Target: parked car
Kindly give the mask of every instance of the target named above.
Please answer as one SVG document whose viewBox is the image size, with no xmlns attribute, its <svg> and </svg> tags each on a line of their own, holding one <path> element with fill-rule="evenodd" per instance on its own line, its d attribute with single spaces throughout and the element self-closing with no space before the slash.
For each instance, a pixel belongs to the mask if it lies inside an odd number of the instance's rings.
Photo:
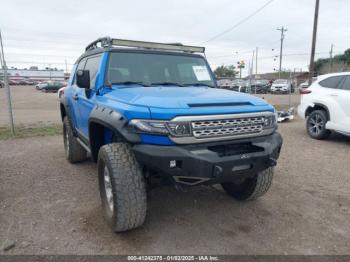
<svg viewBox="0 0 350 262">
<path fill-rule="evenodd" d="M 36 84 L 35 87 L 37 90 L 40 90 L 44 87 L 48 85 L 48 82 L 43 82 Z"/>
<path fill-rule="evenodd" d="M 54 81 L 52 82 L 48 82 L 46 85 L 42 86 L 40 90 L 46 92 L 57 92 L 58 90 L 66 85 L 64 82 Z"/>
<path fill-rule="evenodd" d="M 15 80 L 9 79 L 9 85 L 19 85 L 19 81 L 17 80 Z"/>
<path fill-rule="evenodd" d="M 309 87 L 302 90 L 301 101 L 298 110 L 299 117 L 306 118 L 306 128 L 310 137 L 317 139 L 326 139 L 332 130 L 346 135 L 350 135 L 350 72 L 346 72 L 344 73 L 336 73 L 319 76 L 317 80 Z"/>
<path fill-rule="evenodd" d="M 4 88 L 5 86 L 5 85 L 4 81 L 0 80 L 0 88 Z"/>
<path fill-rule="evenodd" d="M 269 81 L 267 80 L 257 79 L 259 80 L 252 80 L 251 83 L 251 88 L 250 92 L 253 94 L 266 94 L 270 92 L 271 85 Z"/>
<path fill-rule="evenodd" d="M 244 90 L 243 90 L 245 87 L 247 83 L 246 80 L 240 79 L 236 79 L 232 81 L 232 83 L 231 90 L 239 92 L 244 92 Z"/>
<path fill-rule="evenodd" d="M 28 79 L 24 80 L 26 81 L 26 85 L 33 85 L 36 83 L 32 80 Z"/>
<path fill-rule="evenodd" d="M 178 186 L 187 186 L 221 184 L 226 193 L 239 200 L 252 200 L 264 195 L 271 185 L 275 166 L 282 146 L 282 139 L 277 131 L 276 112 L 273 106 L 257 97 L 217 88 L 214 76 L 204 56 L 204 47 L 189 46 L 114 39 L 108 37 L 98 39 L 86 47 L 86 51 L 77 61 L 72 72 L 73 77 L 60 100 L 61 117 L 63 122 L 63 138 L 66 157 L 69 162 L 74 163 L 85 160 L 88 152 L 96 163 L 104 217 L 115 232 L 130 230 L 143 224 L 146 216 L 147 204 L 146 184 L 151 182 L 155 176 Z"/>
<path fill-rule="evenodd" d="M 271 86 L 271 93 L 282 93 L 286 94 L 290 92 L 291 90 L 291 93 L 294 93 L 294 88 L 290 80 L 284 79 L 278 79 L 274 81 Z"/>
<path fill-rule="evenodd" d="M 28 79 L 20 79 L 22 80 L 18 80 L 18 85 L 33 85 L 34 83 L 34 82 Z"/>
<path fill-rule="evenodd" d="M 308 80 L 306 80 L 306 81 L 301 83 L 299 86 L 299 93 L 300 93 L 304 92 L 301 90 L 308 88 L 309 86 Z"/>
</svg>

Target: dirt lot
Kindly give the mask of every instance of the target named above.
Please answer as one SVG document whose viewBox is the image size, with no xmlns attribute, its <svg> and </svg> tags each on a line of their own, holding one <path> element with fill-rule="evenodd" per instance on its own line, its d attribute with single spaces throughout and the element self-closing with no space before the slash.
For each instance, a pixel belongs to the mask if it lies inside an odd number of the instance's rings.
<svg viewBox="0 0 350 262">
<path fill-rule="evenodd" d="M 60 123 L 59 109 L 58 104 L 58 98 L 56 93 L 44 93 L 40 91 L 35 90 L 35 86 L 11 86 L 11 91 L 13 108 L 13 112 L 15 125 L 39 125 L 43 124 L 48 125 L 53 124 Z M 5 89 L 3 87 L 0 91 L 0 126 L 8 125 L 9 122 L 6 95 Z"/>
<path fill-rule="evenodd" d="M 14 121 L 16 125 L 38 125 L 43 124 L 47 125 L 60 123 L 59 111 L 57 94 L 53 93 L 45 93 L 35 90 L 35 87 L 31 86 L 12 86 L 11 88 L 13 104 Z M 8 125 L 8 115 L 5 89 L 0 89 L 0 126 Z M 288 102 L 288 95 L 257 95 L 278 106 L 280 108 L 287 108 Z M 297 105 L 300 99 L 298 94 L 294 94 L 292 97 L 292 105 Z"/>
<path fill-rule="evenodd" d="M 69 164 L 65 160 L 61 136 L 0 141 L 0 243 L 7 239 L 15 242 L 16 246 L 5 253 L 12 254 L 128 254 L 132 253 L 151 254 L 194 254 L 350 254 L 350 199 L 349 195 L 350 181 L 349 172 L 350 168 L 349 153 L 350 139 L 337 135 L 326 141 L 311 140 L 305 133 L 303 121 L 296 119 L 294 122 L 280 124 L 280 131 L 284 138 L 284 145 L 272 188 L 266 196 L 254 202 L 241 203 L 233 200 L 218 187 L 201 187 L 191 188 L 184 192 L 177 192 L 174 188 L 162 187 L 149 192 L 147 221 L 140 229 L 121 234 L 114 234 L 105 224 L 102 217 L 96 175 L 96 166 L 89 161 L 75 165 Z"/>
<path fill-rule="evenodd" d="M 294 122 L 280 124 L 280 131 L 284 138 L 284 145 L 272 189 L 266 196 L 254 202 L 242 203 L 235 201 L 225 194 L 220 187 L 202 187 L 190 188 L 183 193 L 169 187 L 157 188 L 150 192 L 148 198 L 148 214 L 146 222 L 142 228 L 126 233 L 116 235 L 107 227 L 102 218 L 96 175 L 96 165 L 89 161 L 75 165 L 68 164 L 65 159 L 61 137 L 41 137 L 0 141 L 0 245 L 6 240 L 15 242 L 15 247 L 8 251 L 9 254 L 128 254 L 132 253 L 149 254 L 175 254 L 179 253 L 224 254 L 343 254 L 350 253 L 350 201 L 349 192 L 350 184 L 348 155 L 350 139 L 337 135 L 326 141 L 316 141 L 309 138 L 305 133 L 303 121 L 297 118 Z M 15 121 L 16 125 L 46 125 L 60 123 L 57 94 L 47 94 L 37 91 L 32 87 L 17 86 L 12 88 Z M 4 88 L 0 90 L 0 126 L 7 125 L 8 119 Z M 288 95 L 260 95 L 271 103 L 282 106 L 288 104 Z M 299 100 L 299 95 L 293 95 L 291 104 L 296 105 Z"/>
</svg>

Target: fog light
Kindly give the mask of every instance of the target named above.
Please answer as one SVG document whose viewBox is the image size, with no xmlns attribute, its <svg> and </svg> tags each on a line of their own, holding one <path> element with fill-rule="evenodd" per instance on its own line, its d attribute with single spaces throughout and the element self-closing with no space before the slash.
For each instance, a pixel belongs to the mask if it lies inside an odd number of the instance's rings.
<svg viewBox="0 0 350 262">
<path fill-rule="evenodd" d="M 171 160 L 169 163 L 170 168 L 175 168 L 176 166 L 176 160 Z"/>
</svg>

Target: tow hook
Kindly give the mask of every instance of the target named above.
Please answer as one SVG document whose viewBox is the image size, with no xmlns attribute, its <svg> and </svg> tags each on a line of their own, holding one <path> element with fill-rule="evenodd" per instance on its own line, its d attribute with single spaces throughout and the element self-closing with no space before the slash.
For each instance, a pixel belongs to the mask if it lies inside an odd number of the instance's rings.
<svg viewBox="0 0 350 262">
<path fill-rule="evenodd" d="M 277 164 L 277 160 L 273 158 L 269 158 L 269 166 L 276 166 Z"/>
<path fill-rule="evenodd" d="M 214 168 L 213 176 L 215 177 L 219 177 L 222 173 L 223 172 L 223 168 L 221 166 L 215 165 Z"/>
</svg>

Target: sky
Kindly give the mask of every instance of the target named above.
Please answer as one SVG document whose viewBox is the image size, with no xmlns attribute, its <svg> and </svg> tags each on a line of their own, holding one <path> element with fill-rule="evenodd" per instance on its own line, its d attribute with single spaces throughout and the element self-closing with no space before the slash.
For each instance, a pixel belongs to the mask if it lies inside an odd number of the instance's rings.
<svg viewBox="0 0 350 262">
<path fill-rule="evenodd" d="M 315 0 L 274 0 L 253 16 L 230 31 L 228 29 L 253 13 L 270 1 L 268 0 L 159 0 L 98 1 L 94 0 L 77 1 L 71 0 L 38 0 L 34 1 L 16 0 L 1 0 L 0 27 L 3 37 L 5 56 L 9 67 L 13 66 L 21 68 L 35 65 L 41 68 L 49 66 L 61 69 L 70 68 L 75 61 L 83 52 L 86 45 L 97 38 L 107 35 L 116 38 L 162 42 L 180 42 L 184 44 L 206 46 L 206 58 L 213 69 L 221 65 L 236 65 L 237 61 L 244 60 L 247 66 L 243 71 L 243 75 L 247 74 L 249 61 L 252 60 L 253 51 L 258 47 L 258 73 L 271 72 L 279 68 L 280 32 L 276 29 L 283 26 L 288 29 L 284 39 L 282 69 L 287 70 L 307 70 L 309 64 Z M 320 0 L 319 18 L 316 49 L 316 58 L 329 56 L 331 44 L 334 44 L 334 54 L 340 54 L 349 47 L 350 37 L 349 0 Z M 220 37 L 212 38 L 225 31 Z"/>
</svg>

